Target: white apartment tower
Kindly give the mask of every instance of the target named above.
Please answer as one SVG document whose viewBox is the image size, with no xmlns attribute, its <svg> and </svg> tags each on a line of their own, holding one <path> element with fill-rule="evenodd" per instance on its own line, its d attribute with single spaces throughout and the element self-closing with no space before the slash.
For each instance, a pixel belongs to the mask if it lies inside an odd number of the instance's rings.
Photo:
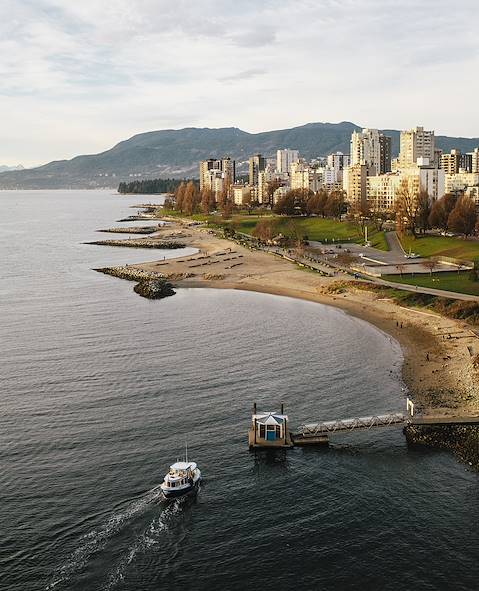
<svg viewBox="0 0 479 591">
<path fill-rule="evenodd" d="M 277 157 L 276 168 L 277 172 L 282 173 L 289 173 L 291 164 L 296 163 L 299 159 L 299 150 L 281 149 L 277 151 Z"/>
<path fill-rule="evenodd" d="M 381 169 L 381 151 L 380 132 L 376 129 L 364 129 L 360 132 L 354 131 L 351 138 L 351 166 L 360 165 L 366 165 L 370 174 L 375 175 L 379 173 Z"/>
</svg>

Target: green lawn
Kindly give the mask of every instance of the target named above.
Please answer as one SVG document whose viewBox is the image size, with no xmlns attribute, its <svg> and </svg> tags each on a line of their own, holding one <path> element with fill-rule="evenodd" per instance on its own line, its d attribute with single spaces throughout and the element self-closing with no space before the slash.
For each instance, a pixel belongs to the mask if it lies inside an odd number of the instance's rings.
<svg viewBox="0 0 479 591">
<path fill-rule="evenodd" d="M 291 218 L 287 217 L 270 215 L 269 217 L 278 220 L 278 231 L 287 236 L 290 232 L 289 227 L 292 221 L 303 235 L 307 236 L 309 240 L 325 242 L 331 243 L 333 241 L 362 243 L 364 240 L 355 225 L 347 221 L 340 222 L 336 220 L 326 218 L 310 217 L 297 217 Z M 240 215 L 234 217 L 233 224 L 236 230 L 247 234 L 251 234 L 259 220 L 267 218 L 267 216 Z M 373 247 L 383 250 L 389 250 L 384 232 L 378 232 L 370 226 L 369 231 L 369 239 Z"/>
<path fill-rule="evenodd" d="M 429 274 L 417 274 L 413 275 L 409 274 L 397 275 L 386 275 L 381 278 L 397 283 L 401 283 L 413 285 L 417 285 L 421 287 L 433 288 L 479 296 L 479 281 L 475 281 L 471 279 L 471 273 L 468 271 L 464 272 L 445 272 Z"/>
<path fill-rule="evenodd" d="M 404 236 L 400 238 L 405 251 L 411 251 L 426 257 L 433 256 L 447 256 L 460 259 L 479 261 L 479 241 L 471 239 L 465 240 L 461 238 L 437 236 L 428 236 L 416 238 L 412 236 Z"/>
</svg>

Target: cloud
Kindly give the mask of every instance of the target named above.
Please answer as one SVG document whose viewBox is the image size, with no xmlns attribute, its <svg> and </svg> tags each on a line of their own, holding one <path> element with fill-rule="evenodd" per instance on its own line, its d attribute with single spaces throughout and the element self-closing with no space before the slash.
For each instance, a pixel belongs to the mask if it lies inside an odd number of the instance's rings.
<svg viewBox="0 0 479 591">
<path fill-rule="evenodd" d="M 233 82 L 249 80 L 256 77 L 266 74 L 266 70 L 262 68 L 251 68 L 253 69 L 244 70 L 232 75 L 224 76 L 217 79 L 222 82 Z"/>
<path fill-rule="evenodd" d="M 478 69 L 477 33 L 479 22 L 478 0 L 462 0 L 452 11 L 448 0 L 266 0 L 260 3 L 255 0 L 194 0 L 81 0 L 3 0 L 0 4 L 0 107 L 5 114 L 0 145 L 0 164 L 22 162 L 29 164 L 102 150 L 132 134 L 156 128 L 196 125 L 217 127 L 235 125 L 251 131 L 281 128 L 318 120 L 351 120 L 370 127 L 399 128 L 422 123 L 447 134 L 479 135 L 475 103 L 479 85 L 473 73 Z M 467 89 L 460 110 L 443 108 L 457 102 L 457 88 Z"/>
</svg>

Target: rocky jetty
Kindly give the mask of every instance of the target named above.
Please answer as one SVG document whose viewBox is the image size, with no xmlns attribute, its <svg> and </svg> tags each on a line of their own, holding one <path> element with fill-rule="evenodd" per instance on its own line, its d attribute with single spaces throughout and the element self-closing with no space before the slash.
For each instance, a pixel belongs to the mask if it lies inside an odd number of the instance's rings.
<svg viewBox="0 0 479 591">
<path fill-rule="evenodd" d="M 174 295 L 176 293 L 170 283 L 163 279 L 151 279 L 149 280 L 142 280 L 134 287 L 134 291 L 141 296 L 150 299 L 159 299 Z"/>
<path fill-rule="evenodd" d="M 469 465 L 476 470 L 479 470 L 479 425 L 409 425 L 403 429 L 408 443 L 416 445 L 424 445 L 441 449 L 445 449 L 453 451 L 461 460 Z"/>
<path fill-rule="evenodd" d="M 120 266 L 116 267 L 107 267 L 94 269 L 95 271 L 123 279 L 134 281 L 142 281 L 166 279 L 165 275 L 161 273 L 153 271 L 146 271 L 141 269 L 125 266 Z"/>
<path fill-rule="evenodd" d="M 185 244 L 180 242 L 159 240 L 157 239 L 145 239 L 141 238 L 137 239 L 113 240 L 108 240 L 96 241 L 85 243 L 92 245 L 115 246 L 123 247 L 138 248 L 165 249 L 177 249 L 184 248 Z"/>
<path fill-rule="evenodd" d="M 97 230 L 97 232 L 110 233 L 116 233 L 139 234 L 150 234 L 159 231 L 160 226 L 145 226 L 141 227 L 116 227 L 107 229 L 103 229 Z"/>
</svg>

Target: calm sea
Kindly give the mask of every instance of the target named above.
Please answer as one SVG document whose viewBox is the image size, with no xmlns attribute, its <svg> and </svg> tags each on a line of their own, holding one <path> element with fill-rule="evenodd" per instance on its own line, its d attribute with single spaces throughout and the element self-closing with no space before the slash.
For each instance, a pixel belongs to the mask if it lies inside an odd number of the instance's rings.
<svg viewBox="0 0 479 591">
<path fill-rule="evenodd" d="M 400 429 L 334 437 L 329 449 L 296 449 L 283 453 L 249 453 L 246 438 L 253 400 L 269 411 L 284 401 L 292 424 L 403 409 L 405 393 L 400 379 L 401 353 L 398 343 L 368 324 L 329 307 L 285 298 L 233 291 L 180 289 L 174 298 L 150 302 L 134 294 L 131 283 L 92 272 L 92 267 L 153 259 L 170 253 L 82 245 L 101 236 L 94 232 L 133 212 L 127 206 L 142 200 L 99 191 L 0 192 L 0 379 L 0 587 L 2 591 L 59 590 L 262 589 L 348 590 L 476 590 L 479 578 L 479 478 L 447 453 L 407 447 Z M 186 437 L 191 458 L 198 462 L 205 478 L 197 498 L 165 505 L 155 491 L 170 463 L 182 456 Z"/>
</svg>

